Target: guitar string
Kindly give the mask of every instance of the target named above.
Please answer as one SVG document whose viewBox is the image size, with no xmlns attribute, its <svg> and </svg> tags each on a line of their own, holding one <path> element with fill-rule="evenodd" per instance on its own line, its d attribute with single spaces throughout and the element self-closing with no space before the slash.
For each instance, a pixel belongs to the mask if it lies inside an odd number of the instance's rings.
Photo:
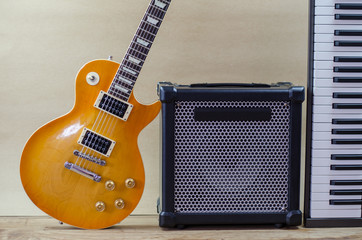
<svg viewBox="0 0 362 240">
<path fill-rule="evenodd" d="M 97 132 L 97 131 L 101 132 L 105 121 L 107 121 L 105 128 L 109 130 L 102 130 L 108 132 L 104 135 L 110 136 L 110 132 L 113 132 L 115 127 L 114 120 L 115 122 L 115 117 L 109 114 L 102 111 L 100 111 L 95 122 L 94 122 L 93 126 L 91 130 Z M 149 40 L 146 36 L 146 33 L 139 32 L 142 30 L 145 32 L 149 32 L 145 29 L 142 29 L 141 24 L 147 15 L 157 16 L 153 14 L 157 11 L 155 10 L 148 11 L 152 6 L 152 0 L 148 7 L 139 27 L 138 28 L 135 35 L 133 39 L 136 39 L 137 36 L 139 36 L 150 41 L 152 45 L 153 40 Z M 117 78 L 117 76 L 120 72 L 121 67 L 124 66 L 130 67 L 133 69 L 130 63 L 125 63 L 127 55 L 131 55 L 127 51 L 122 63 L 117 71 L 113 82 L 112 83 L 108 92 L 111 90 L 112 86 Z M 115 97 L 122 98 L 127 98 L 124 100 L 128 101 L 131 94 L 132 90 L 128 97 L 126 97 L 121 94 L 123 92 L 117 93 L 116 91 L 111 94 L 117 96 Z M 90 148 L 86 148 L 84 154 L 87 154 L 88 150 L 92 153 L 92 158 L 96 154 L 101 155 Z M 90 164 L 90 161 L 84 160 L 83 168 L 88 169 L 88 165 Z M 119 85 L 128 89 L 125 82 L 121 81 Z M 129 85 L 133 88 L 138 76 L 136 76 L 136 80 L 134 80 L 133 85 Z M 93 168 L 96 168 L 98 164 L 92 164 Z M 79 153 L 83 153 L 84 145 Z M 98 123 L 98 119 L 101 113 L 102 112 L 102 115 Z M 156 35 L 159 27 L 155 26 L 156 28 Z M 109 127 L 109 119 L 112 119 L 111 123 Z M 97 130 L 100 123 L 102 123 L 99 130 Z M 77 164 L 79 159 L 79 155 L 75 163 Z M 83 158 L 79 164 L 80 166 L 83 162 Z M 104 115 L 106 115 L 104 121 L 102 121 Z M 144 47 L 149 51 L 151 48 Z M 136 42 L 132 41 L 131 46 Z M 94 128 L 97 123 L 96 130 Z M 162 22 L 162 19 L 159 20 Z M 97 157 L 100 158 L 102 157 Z"/>
</svg>

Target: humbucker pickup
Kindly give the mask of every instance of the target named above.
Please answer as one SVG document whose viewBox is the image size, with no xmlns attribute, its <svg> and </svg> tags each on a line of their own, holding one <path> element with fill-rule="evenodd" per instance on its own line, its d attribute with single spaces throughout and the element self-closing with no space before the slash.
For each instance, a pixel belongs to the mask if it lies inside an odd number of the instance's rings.
<svg viewBox="0 0 362 240">
<path fill-rule="evenodd" d="M 97 133 L 90 130 L 86 128 L 85 127 L 78 141 L 79 144 L 91 149 L 105 156 L 109 157 L 113 149 L 116 142 Z"/>
<path fill-rule="evenodd" d="M 102 90 L 99 94 L 94 106 L 95 107 L 112 115 L 125 121 L 127 120 L 130 113 L 133 107 L 133 105 L 117 98 L 103 91 Z"/>
</svg>

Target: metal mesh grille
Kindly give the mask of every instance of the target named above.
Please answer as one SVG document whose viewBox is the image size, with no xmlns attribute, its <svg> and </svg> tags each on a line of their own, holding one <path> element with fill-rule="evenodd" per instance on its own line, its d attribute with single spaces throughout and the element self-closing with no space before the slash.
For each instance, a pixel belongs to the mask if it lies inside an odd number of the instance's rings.
<svg viewBox="0 0 362 240">
<path fill-rule="evenodd" d="M 174 200 L 175 212 L 184 213 L 272 213 L 287 211 L 288 202 L 288 176 L 289 154 L 289 102 L 186 102 L 175 102 L 175 180 L 174 184 L 175 196 Z M 194 108 L 202 107 L 245 107 L 249 108 L 262 107 L 272 108 L 272 117 L 270 121 L 194 121 Z"/>
</svg>

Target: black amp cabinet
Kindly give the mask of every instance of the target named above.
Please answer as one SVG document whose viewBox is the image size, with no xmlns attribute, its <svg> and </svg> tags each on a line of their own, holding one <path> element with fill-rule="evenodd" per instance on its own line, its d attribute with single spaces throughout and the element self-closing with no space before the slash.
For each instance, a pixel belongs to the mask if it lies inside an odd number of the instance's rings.
<svg viewBox="0 0 362 240">
<path fill-rule="evenodd" d="M 223 224 L 271 224 L 296 226 L 301 224 L 302 217 L 299 205 L 301 122 L 301 106 L 304 99 L 304 88 L 293 86 L 289 83 L 265 84 L 196 84 L 184 86 L 170 83 L 159 83 L 158 92 L 162 105 L 161 128 L 161 185 L 160 198 L 158 203 L 159 223 L 160 227 L 178 227 L 186 225 Z"/>
</svg>

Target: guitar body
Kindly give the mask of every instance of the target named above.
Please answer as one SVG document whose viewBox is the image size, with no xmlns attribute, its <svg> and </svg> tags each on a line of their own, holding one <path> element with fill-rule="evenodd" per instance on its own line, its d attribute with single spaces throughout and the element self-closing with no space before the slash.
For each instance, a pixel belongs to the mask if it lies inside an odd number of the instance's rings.
<svg viewBox="0 0 362 240">
<path fill-rule="evenodd" d="M 133 107 L 131 113 L 126 121 L 106 113 L 93 106 L 101 90 L 107 91 L 120 65 L 116 62 L 105 60 L 95 60 L 84 65 L 76 77 L 76 99 L 73 109 L 67 114 L 50 122 L 39 129 L 30 137 L 23 151 L 20 168 L 20 173 L 23 186 L 30 199 L 44 212 L 62 222 L 82 228 L 92 229 L 105 228 L 120 222 L 132 212 L 137 205 L 142 195 L 145 181 L 144 168 L 137 144 L 137 139 L 140 131 L 156 117 L 161 107 L 159 102 L 147 106 L 138 103 L 132 93 L 128 101 Z M 84 148 L 78 141 L 84 128 L 94 130 L 99 134 L 113 140 L 115 144 L 109 157 L 103 155 L 96 152 L 88 152 L 93 156 L 106 161 L 106 165 L 102 166 L 78 157 L 72 152 L 77 151 L 82 152 Z M 78 163 L 81 167 L 101 176 L 101 180 L 97 182 L 65 167 L 65 162 Z M 89 72 L 98 73 L 100 81 L 95 85 L 88 84 L 86 78 Z M 136 185 L 130 187 L 125 184 L 126 179 L 132 179 Z M 106 181 L 112 181 L 114 189 L 106 189 Z M 119 208 L 114 205 L 120 198 L 125 205 Z M 101 206 L 97 205 L 101 202 Z"/>
</svg>

